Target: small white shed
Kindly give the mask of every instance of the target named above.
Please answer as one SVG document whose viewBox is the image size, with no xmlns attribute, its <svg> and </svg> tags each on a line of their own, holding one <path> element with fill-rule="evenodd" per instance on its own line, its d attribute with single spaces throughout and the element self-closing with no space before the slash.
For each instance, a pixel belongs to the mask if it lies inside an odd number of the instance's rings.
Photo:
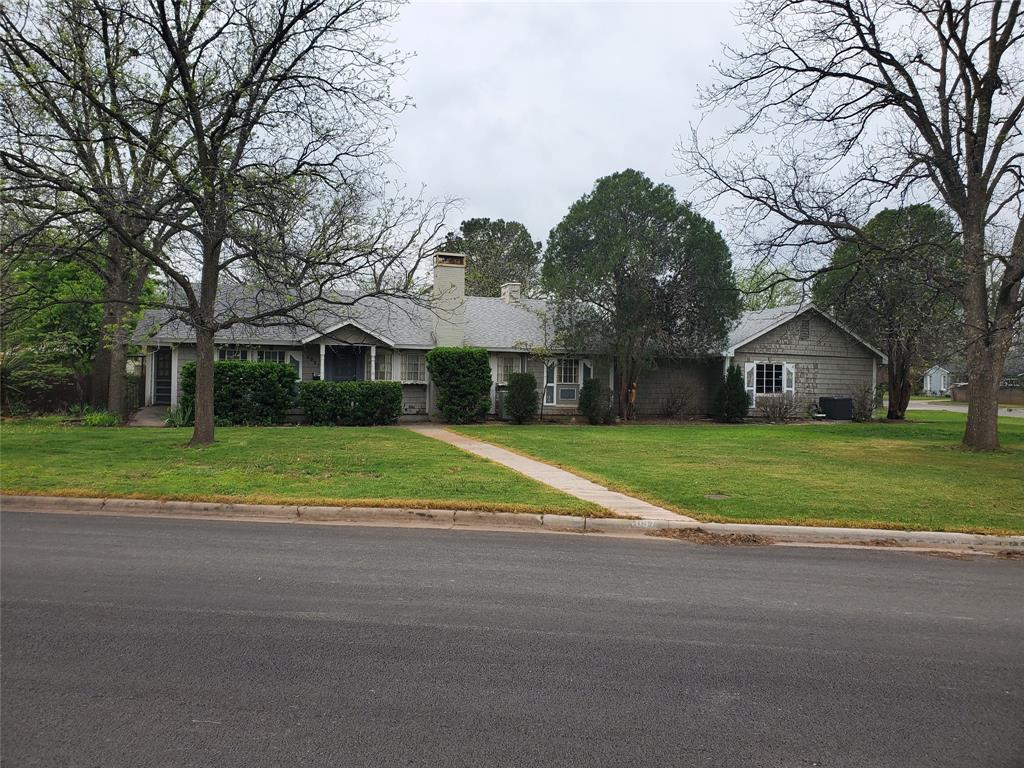
<svg viewBox="0 0 1024 768">
<path fill-rule="evenodd" d="M 934 365 L 924 373 L 922 390 L 924 394 L 933 395 L 944 395 L 948 394 L 951 382 L 951 371 L 940 365 Z"/>
</svg>

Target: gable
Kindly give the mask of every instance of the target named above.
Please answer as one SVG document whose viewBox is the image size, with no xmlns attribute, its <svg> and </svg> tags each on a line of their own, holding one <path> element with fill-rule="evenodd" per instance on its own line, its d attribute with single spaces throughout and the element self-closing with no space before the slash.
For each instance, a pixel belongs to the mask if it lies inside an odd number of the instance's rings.
<svg viewBox="0 0 1024 768">
<path fill-rule="evenodd" d="M 779 354 L 810 356 L 870 358 L 876 355 L 873 350 L 850 333 L 816 310 L 810 309 L 784 322 L 735 349 L 736 354 L 750 353 L 781 355 Z"/>
</svg>

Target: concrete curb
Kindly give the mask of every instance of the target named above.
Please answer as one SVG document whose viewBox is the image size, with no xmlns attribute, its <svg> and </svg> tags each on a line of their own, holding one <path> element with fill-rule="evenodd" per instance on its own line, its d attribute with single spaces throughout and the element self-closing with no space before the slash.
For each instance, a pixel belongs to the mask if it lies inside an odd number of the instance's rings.
<svg viewBox="0 0 1024 768">
<path fill-rule="evenodd" d="M 874 529 L 706 523 L 675 519 L 664 520 L 578 517 L 564 515 L 407 508 L 239 504 L 131 499 L 0 495 L 0 511 L 43 512 L 66 514 L 148 516 L 210 519 L 259 520 L 304 523 L 337 523 L 367 525 L 538 530 L 585 533 L 604 533 L 619 536 L 643 536 L 663 529 L 696 529 L 719 534 L 752 534 L 764 538 L 767 543 L 831 544 L 952 550 L 1024 552 L 1024 536 L 1000 536 L 943 532 L 926 532 Z"/>
</svg>

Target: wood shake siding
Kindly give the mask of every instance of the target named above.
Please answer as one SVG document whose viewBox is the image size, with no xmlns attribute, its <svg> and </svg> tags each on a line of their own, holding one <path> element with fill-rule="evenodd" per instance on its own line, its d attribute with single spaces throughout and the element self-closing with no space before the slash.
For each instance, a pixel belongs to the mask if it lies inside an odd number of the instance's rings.
<svg viewBox="0 0 1024 768">
<path fill-rule="evenodd" d="M 636 406 L 638 414 L 644 416 L 664 416 L 666 402 L 681 390 L 687 393 L 684 409 L 680 415 L 702 415 L 711 412 L 715 395 L 722 379 L 723 364 L 720 358 L 708 360 L 683 360 L 658 358 L 653 368 L 643 371 L 639 377 Z"/>
<path fill-rule="evenodd" d="M 874 353 L 841 329 L 815 312 L 809 312 L 788 322 L 738 349 L 732 362 L 743 368 L 745 363 L 767 362 L 790 363 L 795 364 L 795 397 L 801 410 L 807 410 L 822 396 L 853 396 L 859 391 L 872 385 Z M 810 321 L 805 334 L 801 327 L 805 317 Z"/>
</svg>

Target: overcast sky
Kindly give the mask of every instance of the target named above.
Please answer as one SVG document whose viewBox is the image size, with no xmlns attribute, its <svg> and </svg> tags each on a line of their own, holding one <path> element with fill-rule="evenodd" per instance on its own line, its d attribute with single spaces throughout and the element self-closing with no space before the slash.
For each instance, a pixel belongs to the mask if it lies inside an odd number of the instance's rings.
<svg viewBox="0 0 1024 768">
<path fill-rule="evenodd" d="M 535 239 L 544 241 L 575 199 L 588 192 L 597 178 L 632 166 L 658 182 L 667 181 L 685 194 L 685 180 L 675 176 L 674 146 L 701 116 L 694 109 L 697 84 L 709 81 L 712 61 L 721 58 L 722 42 L 736 42 L 731 3 L 458 3 L 416 2 L 404 8 L 392 34 L 399 49 L 416 53 L 399 85 L 417 105 L 401 116 L 393 154 L 405 183 L 413 188 L 426 183 L 428 196 L 463 198 L 463 212 L 452 217 L 449 228 L 456 229 L 462 219 L 477 216 L 522 220 Z"/>
</svg>

